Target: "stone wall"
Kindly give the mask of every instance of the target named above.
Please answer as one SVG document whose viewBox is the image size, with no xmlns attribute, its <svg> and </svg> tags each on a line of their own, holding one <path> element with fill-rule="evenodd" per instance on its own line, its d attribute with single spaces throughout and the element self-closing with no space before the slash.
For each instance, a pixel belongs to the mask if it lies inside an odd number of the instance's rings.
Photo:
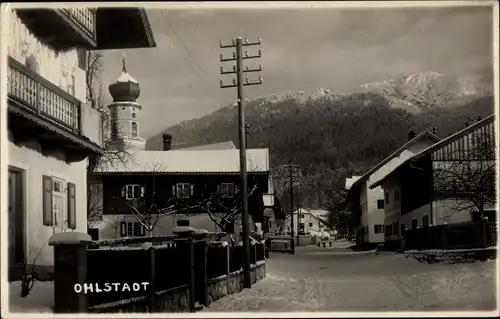
<svg viewBox="0 0 500 319">
<path fill-rule="evenodd" d="M 210 304 L 215 301 L 229 294 L 229 285 L 228 276 L 224 275 L 217 278 L 211 279 L 208 280 L 208 304 Z"/>
<path fill-rule="evenodd" d="M 225 275 L 212 279 L 208 279 L 208 304 L 210 304 L 224 296 L 240 292 L 243 288 L 244 279 L 243 276 L 243 271 L 239 270 L 229 274 L 229 276 Z M 266 277 L 265 261 L 263 260 L 257 262 L 256 265 L 251 265 L 250 275 L 252 284 L 253 284 Z"/>
<path fill-rule="evenodd" d="M 189 301 L 188 286 L 181 286 L 172 289 L 156 292 L 155 304 L 155 308 L 153 312 L 189 312 Z M 89 313 L 143 313 L 148 312 L 148 301 L 146 297 L 142 297 L 132 298 L 89 307 Z"/>
</svg>

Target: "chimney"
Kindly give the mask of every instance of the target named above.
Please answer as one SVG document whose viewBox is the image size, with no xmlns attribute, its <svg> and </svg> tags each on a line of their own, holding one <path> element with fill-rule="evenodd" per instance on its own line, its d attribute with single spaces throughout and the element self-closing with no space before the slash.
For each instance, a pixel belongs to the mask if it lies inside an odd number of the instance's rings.
<svg viewBox="0 0 500 319">
<path fill-rule="evenodd" d="M 434 127 L 432 127 L 432 132 L 435 136 L 437 133 L 437 129 L 434 125 Z"/>
<path fill-rule="evenodd" d="M 163 151 L 167 151 L 171 150 L 172 135 L 168 134 L 164 134 L 162 135 L 163 145 Z"/>
<path fill-rule="evenodd" d="M 468 127 L 469 126 L 469 122 L 467 122 L 469 121 L 465 122 L 465 127 Z"/>
<path fill-rule="evenodd" d="M 416 133 L 412 130 L 408 132 L 408 140 L 411 140 L 416 137 Z"/>
</svg>

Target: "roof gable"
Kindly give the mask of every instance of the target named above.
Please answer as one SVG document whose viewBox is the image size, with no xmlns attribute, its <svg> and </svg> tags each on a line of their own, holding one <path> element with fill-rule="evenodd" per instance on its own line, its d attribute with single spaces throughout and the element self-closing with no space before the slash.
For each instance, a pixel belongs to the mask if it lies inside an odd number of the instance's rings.
<svg viewBox="0 0 500 319">
<path fill-rule="evenodd" d="M 360 178 L 354 182 L 351 186 L 350 190 L 351 190 L 361 185 L 370 178 L 370 176 L 386 164 L 391 160 L 396 157 L 413 145 L 420 141 L 424 139 L 428 139 L 436 143 L 441 140 L 439 137 L 427 130 L 425 130 L 406 143 L 393 153 L 373 167 Z"/>
</svg>

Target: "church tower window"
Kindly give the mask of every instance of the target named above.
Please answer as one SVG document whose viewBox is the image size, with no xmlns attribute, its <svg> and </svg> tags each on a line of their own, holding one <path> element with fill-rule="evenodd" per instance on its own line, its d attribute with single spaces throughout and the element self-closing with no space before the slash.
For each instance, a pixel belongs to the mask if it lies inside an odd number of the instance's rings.
<svg viewBox="0 0 500 319">
<path fill-rule="evenodd" d="M 132 137 L 137 137 L 137 124 L 136 122 L 132 122 L 131 125 L 131 133 Z"/>
</svg>

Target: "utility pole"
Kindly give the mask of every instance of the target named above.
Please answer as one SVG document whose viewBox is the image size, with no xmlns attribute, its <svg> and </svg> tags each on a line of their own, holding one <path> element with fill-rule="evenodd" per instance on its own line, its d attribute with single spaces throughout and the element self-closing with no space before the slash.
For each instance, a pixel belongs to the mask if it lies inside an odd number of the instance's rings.
<svg viewBox="0 0 500 319">
<path fill-rule="evenodd" d="M 220 54 L 220 62 L 236 61 L 231 71 L 225 71 L 223 66 L 220 67 L 220 74 L 236 74 L 236 79 L 233 79 L 232 84 L 228 85 L 224 85 L 223 81 L 220 81 L 220 88 L 230 88 L 237 87 L 238 115 L 238 122 L 240 161 L 241 195 L 243 206 L 242 222 L 243 230 L 243 243 L 245 254 L 245 261 L 243 264 L 244 288 L 251 288 L 250 265 L 250 242 L 249 237 L 250 233 L 249 224 L 248 197 L 246 149 L 246 131 L 244 107 L 243 87 L 245 86 L 262 84 L 262 77 L 259 76 L 259 81 L 254 82 L 250 82 L 247 77 L 243 79 L 244 73 L 251 72 L 258 72 L 263 70 L 260 64 L 258 69 L 249 69 L 247 66 L 243 69 L 243 60 L 248 59 L 261 58 L 261 50 L 259 50 L 257 55 L 250 56 L 246 50 L 243 54 L 243 46 L 253 46 L 262 44 L 259 37 L 256 42 L 249 42 L 247 38 L 243 41 L 242 37 L 238 37 L 229 45 L 224 45 L 220 41 L 220 48 L 234 48 L 236 49 L 231 58 L 224 58 L 223 54 Z"/>
<path fill-rule="evenodd" d="M 298 180 L 295 180 L 296 176 L 298 179 L 298 176 L 294 175 L 294 168 L 298 167 L 298 165 L 294 164 L 293 165 L 291 159 L 288 165 L 287 164 L 289 171 L 288 181 L 286 181 L 290 183 L 290 218 L 291 218 L 290 222 L 291 234 L 290 232 L 291 246 L 292 254 L 296 253 L 295 252 L 295 231 L 294 210 L 294 189 L 293 184 Z"/>
<path fill-rule="evenodd" d="M 301 196 L 301 192 L 300 194 L 301 188 L 299 187 L 301 186 L 297 187 L 297 197 L 298 219 L 297 224 L 298 222 L 297 229 L 297 245 L 300 245 L 300 224 L 301 224 L 300 222 L 302 218 L 302 209 Z"/>
</svg>

